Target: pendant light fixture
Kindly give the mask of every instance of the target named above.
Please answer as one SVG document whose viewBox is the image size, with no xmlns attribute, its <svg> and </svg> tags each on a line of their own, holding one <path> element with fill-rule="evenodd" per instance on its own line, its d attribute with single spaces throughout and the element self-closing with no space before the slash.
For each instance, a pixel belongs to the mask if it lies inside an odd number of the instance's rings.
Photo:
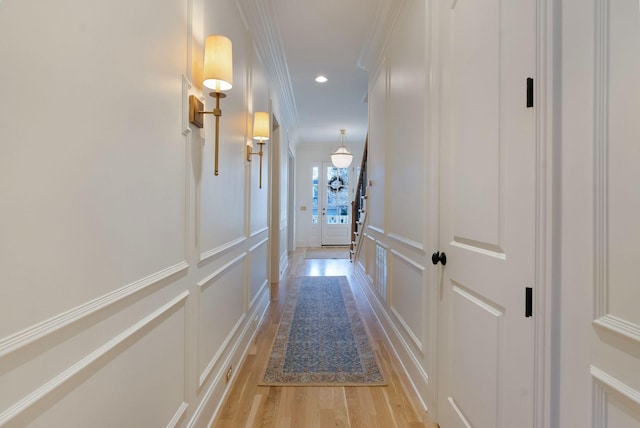
<svg viewBox="0 0 640 428">
<path fill-rule="evenodd" d="M 349 166 L 353 160 L 353 156 L 349 149 L 345 146 L 345 135 L 346 131 L 343 129 L 340 130 L 341 138 L 341 142 L 339 147 L 331 155 L 331 160 L 334 166 L 338 168 L 345 168 Z"/>
</svg>

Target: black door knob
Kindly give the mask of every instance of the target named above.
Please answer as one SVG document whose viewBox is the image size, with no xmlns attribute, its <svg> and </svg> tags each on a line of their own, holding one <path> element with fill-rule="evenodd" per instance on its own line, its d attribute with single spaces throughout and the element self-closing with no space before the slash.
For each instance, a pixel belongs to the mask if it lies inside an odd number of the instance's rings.
<svg viewBox="0 0 640 428">
<path fill-rule="evenodd" d="M 447 260 L 446 255 L 444 252 L 440 253 L 441 252 L 436 252 L 432 254 L 432 262 L 435 266 L 439 261 L 442 265 L 446 265 Z"/>
</svg>

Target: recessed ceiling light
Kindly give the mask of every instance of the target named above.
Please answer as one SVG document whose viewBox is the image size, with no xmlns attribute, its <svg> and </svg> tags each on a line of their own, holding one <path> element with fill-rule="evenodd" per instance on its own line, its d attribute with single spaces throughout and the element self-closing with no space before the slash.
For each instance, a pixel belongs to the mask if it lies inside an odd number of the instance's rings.
<svg viewBox="0 0 640 428">
<path fill-rule="evenodd" d="M 317 82 L 320 83 L 324 83 L 328 81 L 328 80 L 325 76 L 321 75 L 320 75 L 315 78 L 316 83 Z"/>
</svg>

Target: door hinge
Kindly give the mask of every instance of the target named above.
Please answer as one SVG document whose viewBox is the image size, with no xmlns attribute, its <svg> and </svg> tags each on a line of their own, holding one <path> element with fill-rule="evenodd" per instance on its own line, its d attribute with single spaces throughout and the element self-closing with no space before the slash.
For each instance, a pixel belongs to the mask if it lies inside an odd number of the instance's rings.
<svg viewBox="0 0 640 428">
<path fill-rule="evenodd" d="M 526 294 L 525 313 L 525 317 L 532 317 L 533 303 L 533 291 L 532 287 L 526 287 Z"/>
<path fill-rule="evenodd" d="M 527 94 L 526 107 L 531 109 L 534 105 L 534 82 L 533 78 L 528 77 L 530 78 L 527 78 Z"/>
</svg>

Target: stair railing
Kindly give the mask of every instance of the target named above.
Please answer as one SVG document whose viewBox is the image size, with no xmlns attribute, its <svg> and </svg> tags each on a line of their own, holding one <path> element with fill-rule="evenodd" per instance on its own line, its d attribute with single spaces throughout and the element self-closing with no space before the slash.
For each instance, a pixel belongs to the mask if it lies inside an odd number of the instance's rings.
<svg viewBox="0 0 640 428">
<path fill-rule="evenodd" d="M 353 264 L 355 260 L 360 248 L 363 229 L 366 216 L 367 184 L 367 163 L 368 141 L 368 136 L 364 148 L 358 181 L 356 187 L 356 193 L 354 199 L 351 204 L 352 212 L 350 250 L 350 260 Z"/>
</svg>

